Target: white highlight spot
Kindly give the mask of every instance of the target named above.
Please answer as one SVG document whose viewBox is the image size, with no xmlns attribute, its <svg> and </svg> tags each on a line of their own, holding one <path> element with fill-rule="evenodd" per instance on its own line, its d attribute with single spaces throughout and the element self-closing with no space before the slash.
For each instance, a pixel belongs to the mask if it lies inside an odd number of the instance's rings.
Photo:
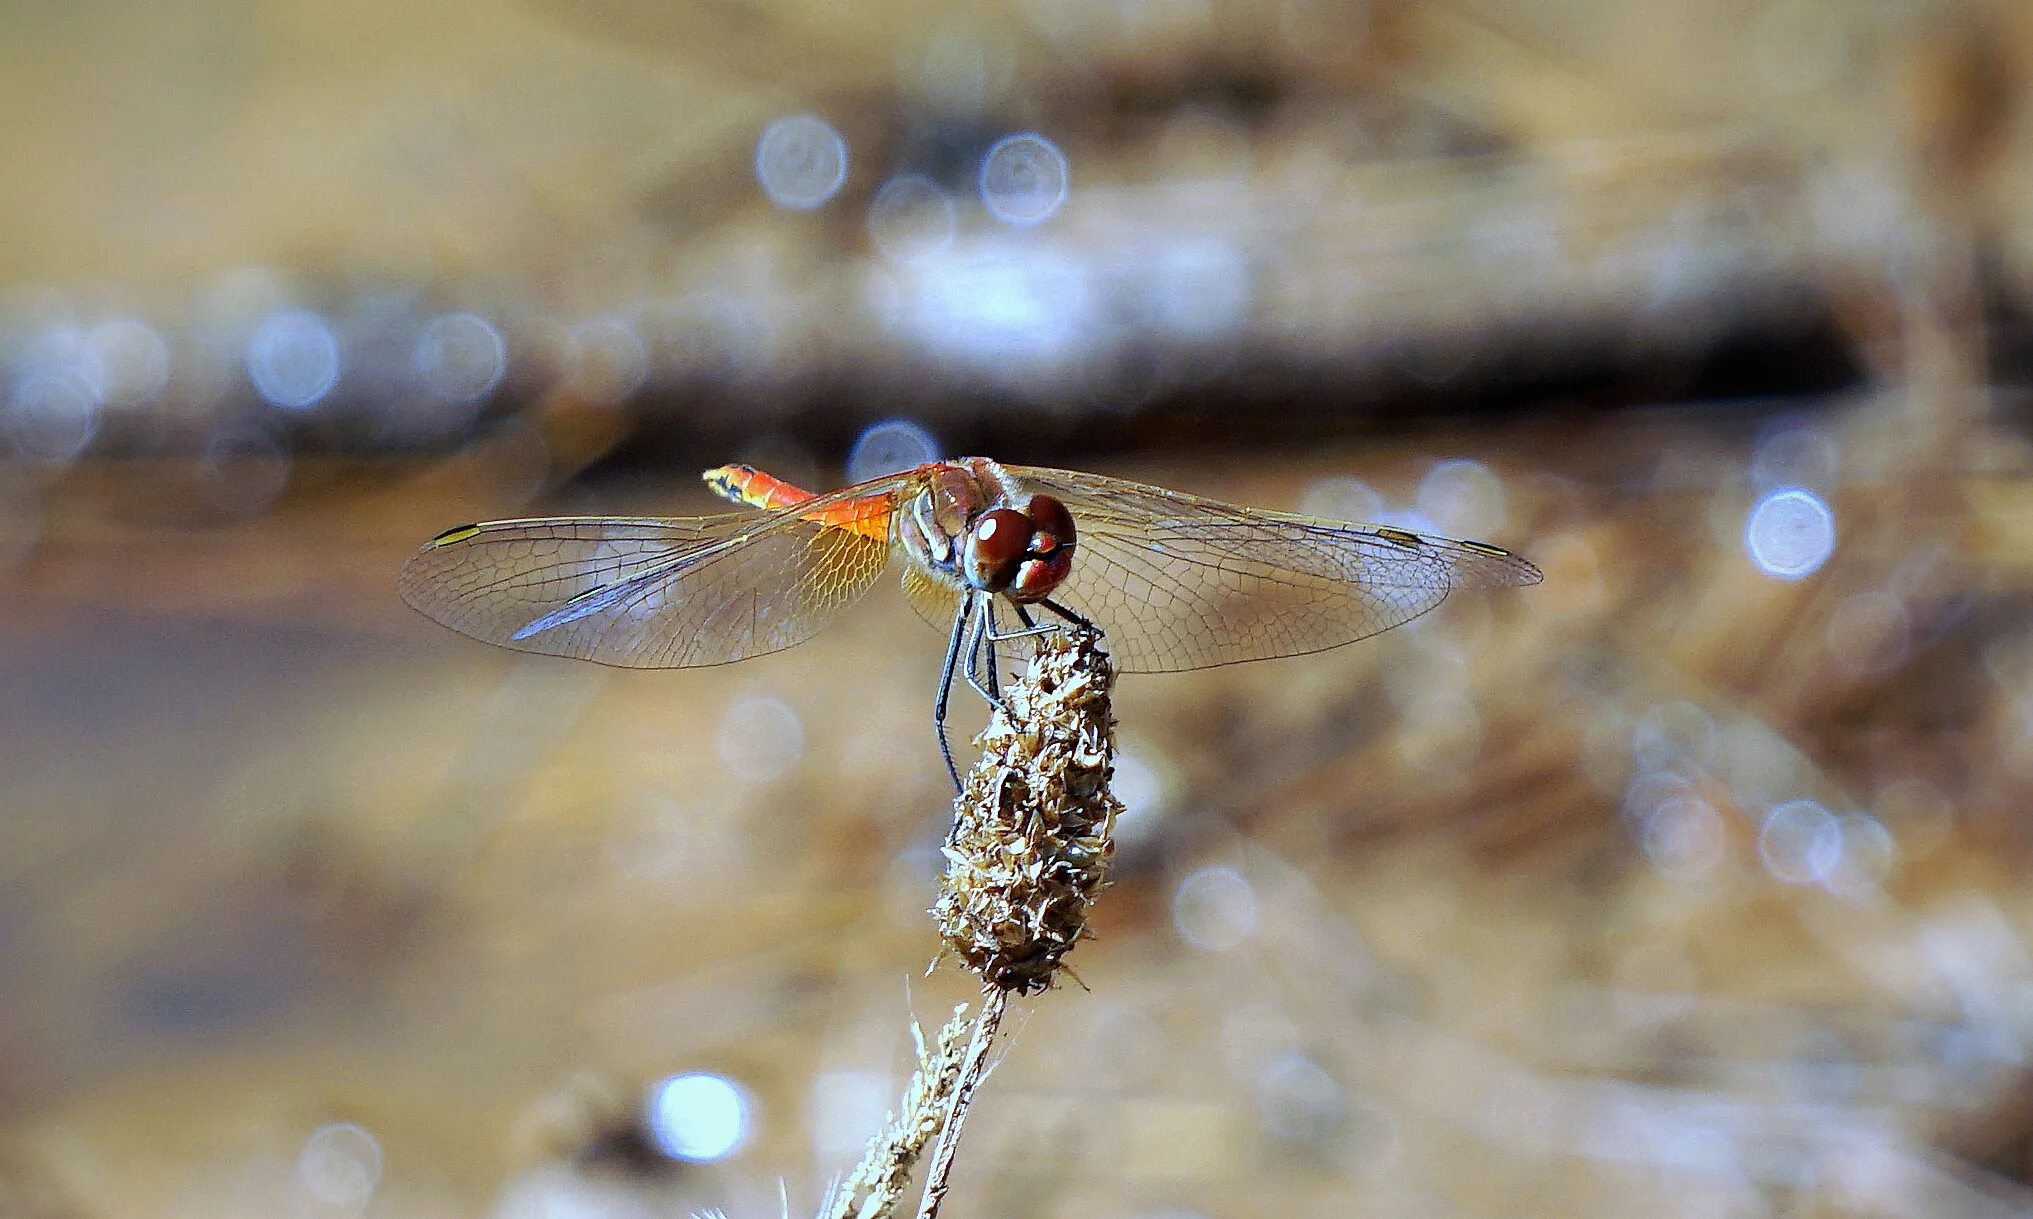
<svg viewBox="0 0 2033 1219">
<path fill-rule="evenodd" d="M 170 371 L 170 355 L 164 339 L 153 327 L 136 319 L 114 319 L 95 326 L 86 334 L 85 342 L 99 368 L 101 375 L 100 393 L 106 404 L 115 407 L 137 406 L 157 398 L 167 384 Z"/>
<path fill-rule="evenodd" d="M 908 323 L 929 349 L 952 360 L 999 369 L 1024 365 L 1048 365 L 1069 359 L 1095 342 L 1097 323 L 1094 295 L 1086 269 L 1074 260 L 1042 251 L 987 251 L 978 256 L 942 258 L 927 264 L 919 276 Z"/>
<path fill-rule="evenodd" d="M 686 1073 L 667 1078 L 654 1087 L 650 1096 L 647 1115 L 650 1134 L 658 1149 L 671 1158 L 702 1163 L 723 1160 L 735 1152 L 746 1140 L 750 1123 L 749 1105 L 742 1088 L 726 1078 L 712 1073 Z"/>
<path fill-rule="evenodd" d="M 308 1137 L 298 1157 L 298 1174 L 305 1188 L 315 1200 L 329 1207 L 356 1212 L 365 1208 L 379 1184 L 383 1168 L 382 1148 L 371 1133 L 355 1123 L 334 1123 L 319 1128 Z"/>
<path fill-rule="evenodd" d="M 847 470 L 850 481 L 859 482 L 915 467 L 939 458 L 937 442 L 927 429 L 908 419 L 890 419 L 873 424 L 858 437 L 849 455 Z"/>
<path fill-rule="evenodd" d="M 802 759 L 806 748 L 802 722 L 796 711 L 780 698 L 752 693 L 733 700 L 722 717 L 717 742 L 720 759 L 736 777 L 752 783 L 766 783 L 785 777 Z"/>
<path fill-rule="evenodd" d="M 506 346 L 500 331 L 484 317 L 467 311 L 439 315 L 426 324 L 413 353 L 413 367 L 427 389 L 437 398 L 454 403 L 476 402 L 495 390 L 506 369 Z"/>
<path fill-rule="evenodd" d="M 1144 310 L 1155 327 L 1183 340 L 1211 340 L 1240 330 L 1248 320 L 1255 292 L 1251 269 L 1241 254 L 1227 243 L 1209 239 L 1166 243 L 1144 272 L 1143 294 Z"/>
<path fill-rule="evenodd" d="M 880 255 L 892 262 L 902 264 L 920 263 L 943 252 L 952 246 L 958 228 L 953 200 L 942 187 L 924 175 L 908 174 L 891 179 L 879 189 L 869 208 L 868 227 L 871 240 Z"/>
<path fill-rule="evenodd" d="M 100 422 L 100 401 L 94 389 L 83 378 L 64 372 L 37 372 L 20 379 L 0 424 L 13 450 L 26 460 L 55 463 L 69 462 L 81 454 L 96 435 Z"/>
<path fill-rule="evenodd" d="M 1348 1119 L 1348 1102 L 1339 1083 L 1316 1061 L 1300 1053 L 1289 1053 L 1271 1062 L 1256 1079 L 1256 1096 L 1260 1126 L 1270 1138 L 1289 1144 L 1318 1146 L 1331 1143 Z"/>
<path fill-rule="evenodd" d="M 832 1071 L 819 1074 L 813 1083 L 810 1101 L 810 1120 L 815 1153 L 828 1162 L 857 1154 L 866 1144 L 869 1137 L 882 1127 L 887 1113 L 895 1103 L 895 1081 L 879 1074 L 861 1071 Z"/>
<path fill-rule="evenodd" d="M 1898 852 L 1896 840 L 1888 828 L 1873 816 L 1863 813 L 1850 813 L 1839 818 L 1843 844 L 1841 865 L 1833 873 L 1829 887 L 1836 892 L 1866 893 L 1890 875 L 1897 861 Z"/>
<path fill-rule="evenodd" d="M 1758 843 L 1760 855 L 1768 871 L 1776 878 L 1791 884 L 1819 883 L 1827 879 L 1841 861 L 1844 848 L 1844 837 L 1839 820 L 1818 802 L 1806 798 L 1786 802 L 1772 809 L 1765 817 Z"/>
<path fill-rule="evenodd" d="M 1753 562 L 1766 574 L 1789 580 L 1800 579 L 1818 570 L 1832 554 L 1835 544 L 1834 514 L 1820 497 L 1796 486 L 1771 492 L 1760 499 L 1749 514 L 1744 531 L 1744 545 Z"/>
<path fill-rule="evenodd" d="M 1443 532 L 1474 537 L 1494 532 L 1504 521 L 1506 506 L 1504 490 L 1497 476 L 1481 463 L 1466 459 L 1452 459 L 1437 463 L 1422 477 L 1417 494 L 1418 510 L 1437 523 Z"/>
<path fill-rule="evenodd" d="M 1209 865 L 1190 874 L 1180 883 L 1173 897 L 1173 920 L 1177 933 L 1188 943 L 1203 950 L 1226 951 L 1238 947 L 1252 935 L 1258 923 L 1258 904 L 1252 885 L 1235 868 Z"/>
<path fill-rule="evenodd" d="M 833 197 L 844 182 L 849 162 L 846 141 L 835 128 L 817 116 L 807 113 L 783 117 L 769 124 L 760 137 L 755 154 L 754 172 L 765 193 L 778 206 L 794 210 L 811 210 Z"/>
<path fill-rule="evenodd" d="M 1303 493 L 1299 507 L 1300 513 L 1335 520 L 1353 522 L 1368 522 L 1376 520 L 1386 510 L 1383 498 L 1364 481 L 1349 476 L 1328 476 L 1315 481 Z"/>
<path fill-rule="evenodd" d="M 338 382 L 341 361 L 338 340 L 331 326 L 315 311 L 294 308 L 272 315 L 258 326 L 246 345 L 245 362 L 250 381 L 265 400 L 276 406 L 293 409 L 309 408 L 325 398 Z"/>
<path fill-rule="evenodd" d="M 1034 132 L 1007 136 L 991 147 L 983 161 L 979 177 L 979 189 L 985 208 L 1000 221 L 1014 226 L 1027 227 L 1047 221 L 1060 210 L 1069 193 L 1070 171 L 1066 157 L 1053 143 Z"/>
<path fill-rule="evenodd" d="M 1676 877 L 1691 878 L 1706 873 L 1722 861 L 1726 847 L 1726 829 L 1719 813 L 1705 801 L 1695 796 L 1683 796 L 1662 801 L 1645 823 L 1642 845 L 1647 856 L 1660 871 Z"/>
</svg>

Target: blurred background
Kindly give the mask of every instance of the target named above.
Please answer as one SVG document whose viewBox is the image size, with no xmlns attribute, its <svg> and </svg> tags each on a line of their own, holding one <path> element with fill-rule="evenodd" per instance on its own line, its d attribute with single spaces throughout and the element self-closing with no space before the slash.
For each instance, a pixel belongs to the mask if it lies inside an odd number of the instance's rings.
<svg viewBox="0 0 2033 1219">
<path fill-rule="evenodd" d="M 2033 462 L 2025 385 L 2033 363 L 2033 13 L 2009 0 L 1694 0 L 1641 6 L 1545 0 L 1023 0 L 1019 3 L 570 0 L 193 0 L 179 5 L 9 5 L 0 68 L 0 1215 L 620 1216 L 809 1214 L 897 1100 L 916 1018 L 936 1027 L 970 988 L 950 971 L 923 978 L 948 791 L 927 720 L 942 644 L 887 586 L 830 633 L 782 655 L 715 670 L 627 673 L 494 651 L 435 628 L 396 600 L 394 571 L 424 538 L 466 520 L 539 513 L 709 511 L 698 469 L 743 459 L 816 487 L 963 452 L 1119 474 L 1234 500 L 1488 539 L 1539 561 L 1543 587 L 1460 597 L 1403 631 L 1312 658 L 1121 682 L 1121 877 L 1072 963 L 1087 984 L 1024 1001 L 970 1124 L 947 1214 L 1008 1217 L 2006 1215 L 2033 1210 Z"/>
</svg>

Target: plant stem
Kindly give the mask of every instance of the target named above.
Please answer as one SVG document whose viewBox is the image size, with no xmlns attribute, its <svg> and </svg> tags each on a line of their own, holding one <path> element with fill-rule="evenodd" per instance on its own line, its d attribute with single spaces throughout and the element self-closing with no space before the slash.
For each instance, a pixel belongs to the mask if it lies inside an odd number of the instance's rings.
<svg viewBox="0 0 2033 1219">
<path fill-rule="evenodd" d="M 1000 1022 L 1009 994 L 1001 987 L 990 987 L 986 992 L 936 1145 L 929 1167 L 918 1219 L 935 1219 L 949 1187 L 949 1176 L 963 1124 L 974 1090 L 986 1068 L 987 1054 Z"/>
</svg>

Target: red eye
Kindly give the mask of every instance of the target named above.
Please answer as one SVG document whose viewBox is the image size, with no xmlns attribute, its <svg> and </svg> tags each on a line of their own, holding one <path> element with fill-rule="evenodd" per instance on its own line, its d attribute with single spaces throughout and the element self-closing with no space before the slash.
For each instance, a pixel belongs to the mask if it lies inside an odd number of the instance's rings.
<svg viewBox="0 0 2033 1219">
<path fill-rule="evenodd" d="M 1014 579 L 1004 593 L 1010 600 L 1020 603 L 1035 603 L 1051 595 L 1071 572 L 1072 552 L 1062 547 L 1056 550 L 1049 557 L 1028 559 L 1022 563 Z"/>
<path fill-rule="evenodd" d="M 962 559 L 963 573 L 970 585 L 983 591 L 998 592 L 1007 588 L 1015 577 L 1029 547 L 1033 528 L 1032 520 L 1020 512 L 1007 508 L 991 510 L 980 515 L 969 530 Z"/>
<path fill-rule="evenodd" d="M 1039 554 L 1050 553 L 1058 548 L 1074 546 L 1076 538 L 1075 525 L 1071 514 L 1062 501 L 1052 496 L 1040 494 L 1031 498 L 1028 513 L 1033 529 L 1041 536 L 1032 540 L 1031 549 Z"/>
</svg>

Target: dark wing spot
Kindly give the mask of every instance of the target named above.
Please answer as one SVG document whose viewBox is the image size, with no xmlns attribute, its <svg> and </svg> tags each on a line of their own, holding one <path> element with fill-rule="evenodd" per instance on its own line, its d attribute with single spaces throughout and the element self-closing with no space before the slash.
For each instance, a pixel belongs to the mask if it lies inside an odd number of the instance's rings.
<svg viewBox="0 0 2033 1219">
<path fill-rule="evenodd" d="M 1379 538 L 1404 548 L 1417 550 L 1423 547 L 1423 540 L 1415 534 L 1405 531 L 1392 528 L 1377 528 L 1376 534 Z"/>
<path fill-rule="evenodd" d="M 447 546 L 461 542 L 477 535 L 482 531 L 478 524 L 468 524 L 449 529 L 431 539 L 431 546 Z"/>
<path fill-rule="evenodd" d="M 1466 549 L 1494 557 L 1505 558 L 1513 557 L 1513 553 L 1497 546 L 1470 540 L 1463 540 L 1458 543 Z"/>
</svg>

